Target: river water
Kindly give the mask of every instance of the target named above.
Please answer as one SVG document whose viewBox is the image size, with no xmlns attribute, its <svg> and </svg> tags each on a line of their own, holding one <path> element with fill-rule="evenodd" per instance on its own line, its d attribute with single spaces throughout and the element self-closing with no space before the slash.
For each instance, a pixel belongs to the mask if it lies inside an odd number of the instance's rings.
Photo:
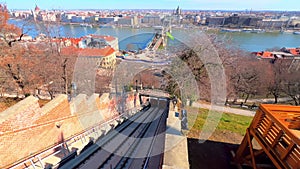
<svg viewBox="0 0 300 169">
<path fill-rule="evenodd" d="M 134 50 L 140 49 L 144 49 L 153 37 L 154 28 L 142 28 L 138 29 L 126 28 L 111 28 L 87 27 L 83 27 L 79 25 L 62 25 L 58 26 L 53 24 L 46 26 L 40 23 L 28 22 L 21 20 L 10 19 L 8 23 L 14 24 L 23 29 L 23 31 L 33 37 L 35 37 L 41 33 L 49 34 L 52 36 L 75 37 L 81 37 L 90 34 L 95 34 L 108 35 L 115 36 L 119 38 L 119 45 L 120 49 L 126 50 L 130 46 L 127 44 L 131 44 L 130 48 Z M 300 35 L 291 34 L 283 33 L 255 33 L 235 32 L 233 33 L 218 33 L 219 37 L 231 38 L 233 45 L 234 45 L 244 50 L 252 52 L 255 51 L 260 51 L 272 48 L 291 47 L 300 47 Z M 176 29 L 173 29 L 174 34 L 180 33 L 180 30 Z"/>
</svg>

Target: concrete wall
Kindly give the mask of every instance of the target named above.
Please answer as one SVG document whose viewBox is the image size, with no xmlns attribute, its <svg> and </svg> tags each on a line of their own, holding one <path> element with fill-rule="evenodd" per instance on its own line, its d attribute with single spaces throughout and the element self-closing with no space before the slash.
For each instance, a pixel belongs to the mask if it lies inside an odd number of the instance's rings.
<svg viewBox="0 0 300 169">
<path fill-rule="evenodd" d="M 30 96 L 5 111 L 0 113 L 0 168 L 4 168 L 5 166 L 13 163 L 25 157 L 35 153 L 55 144 L 60 143 L 87 128 L 93 126 L 98 123 L 104 122 L 108 119 L 119 114 L 117 110 L 117 102 L 115 98 L 110 98 L 109 94 L 104 94 L 100 97 L 96 94 L 88 97 L 84 94 L 79 95 L 69 103 L 66 95 L 60 95 L 40 109 L 37 98 Z M 128 109 L 133 107 L 134 98 L 133 94 L 129 94 L 125 104 Z"/>
</svg>

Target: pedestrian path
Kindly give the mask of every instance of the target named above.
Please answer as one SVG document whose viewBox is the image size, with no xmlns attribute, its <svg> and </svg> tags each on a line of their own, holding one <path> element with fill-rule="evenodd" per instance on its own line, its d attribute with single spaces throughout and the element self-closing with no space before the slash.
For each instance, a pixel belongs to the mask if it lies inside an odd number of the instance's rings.
<svg viewBox="0 0 300 169">
<path fill-rule="evenodd" d="M 165 141 L 165 147 L 163 163 L 162 169 L 189 169 L 188 152 L 188 147 L 187 140 L 186 136 L 182 134 L 181 129 L 181 120 L 177 117 L 175 115 L 176 110 L 171 110 L 172 104 L 170 104 L 170 109 L 169 114 L 167 120 L 167 125 Z"/>
<path fill-rule="evenodd" d="M 233 108 L 224 106 L 212 105 L 205 103 L 194 102 L 193 104 L 192 102 L 192 107 L 208 109 L 212 110 L 217 111 L 235 114 L 239 115 L 248 116 L 254 116 L 256 112 L 255 111 L 239 109 L 237 108 Z"/>
</svg>

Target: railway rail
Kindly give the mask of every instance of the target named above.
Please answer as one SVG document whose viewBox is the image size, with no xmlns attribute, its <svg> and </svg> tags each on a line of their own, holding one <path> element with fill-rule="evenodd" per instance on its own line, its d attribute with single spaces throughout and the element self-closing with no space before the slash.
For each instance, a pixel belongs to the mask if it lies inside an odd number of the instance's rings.
<svg viewBox="0 0 300 169">
<path fill-rule="evenodd" d="M 161 101 L 157 100 L 152 103 L 150 108 L 144 110 L 136 114 L 111 131 L 104 137 L 97 140 L 84 151 L 73 159 L 63 165 L 58 167 L 62 169 L 78 168 L 83 169 L 94 169 L 92 168 L 109 169 L 133 168 L 135 169 L 158 168 L 162 161 L 162 154 L 164 147 L 164 135 L 166 120 L 168 112 L 168 101 Z"/>
</svg>

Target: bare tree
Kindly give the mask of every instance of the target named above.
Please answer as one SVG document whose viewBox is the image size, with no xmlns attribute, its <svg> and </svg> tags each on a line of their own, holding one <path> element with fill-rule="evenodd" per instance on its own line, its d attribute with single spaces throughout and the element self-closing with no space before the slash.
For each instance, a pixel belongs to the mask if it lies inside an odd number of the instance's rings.
<svg viewBox="0 0 300 169">
<path fill-rule="evenodd" d="M 281 86 L 282 85 L 283 92 L 293 100 L 295 105 L 300 105 L 300 86 L 299 84 L 300 80 L 300 76 L 297 71 L 292 72 L 286 71 L 282 78 Z M 290 65 L 290 63 L 289 61 L 287 65 L 286 63 L 286 69 L 284 70 L 287 70 L 288 65 Z"/>
<path fill-rule="evenodd" d="M 23 95 L 28 94 L 35 94 L 36 90 L 42 88 L 48 90 L 52 99 L 55 93 L 63 93 L 67 94 L 69 92 L 70 80 L 72 76 L 74 64 L 77 57 L 76 53 L 61 54 L 61 49 L 63 46 L 62 38 L 48 38 L 37 43 L 22 42 L 23 30 L 18 29 L 11 25 L 7 24 L 8 15 L 7 11 L 0 10 L 0 33 L 1 39 L 0 56 L 0 65 L 2 72 L 6 77 L 5 84 L 2 80 L 2 90 L 8 89 L 12 87 L 11 82 L 16 83 L 16 91 L 20 90 Z M 13 36 L 6 36 L 8 35 L 15 35 Z"/>
</svg>

